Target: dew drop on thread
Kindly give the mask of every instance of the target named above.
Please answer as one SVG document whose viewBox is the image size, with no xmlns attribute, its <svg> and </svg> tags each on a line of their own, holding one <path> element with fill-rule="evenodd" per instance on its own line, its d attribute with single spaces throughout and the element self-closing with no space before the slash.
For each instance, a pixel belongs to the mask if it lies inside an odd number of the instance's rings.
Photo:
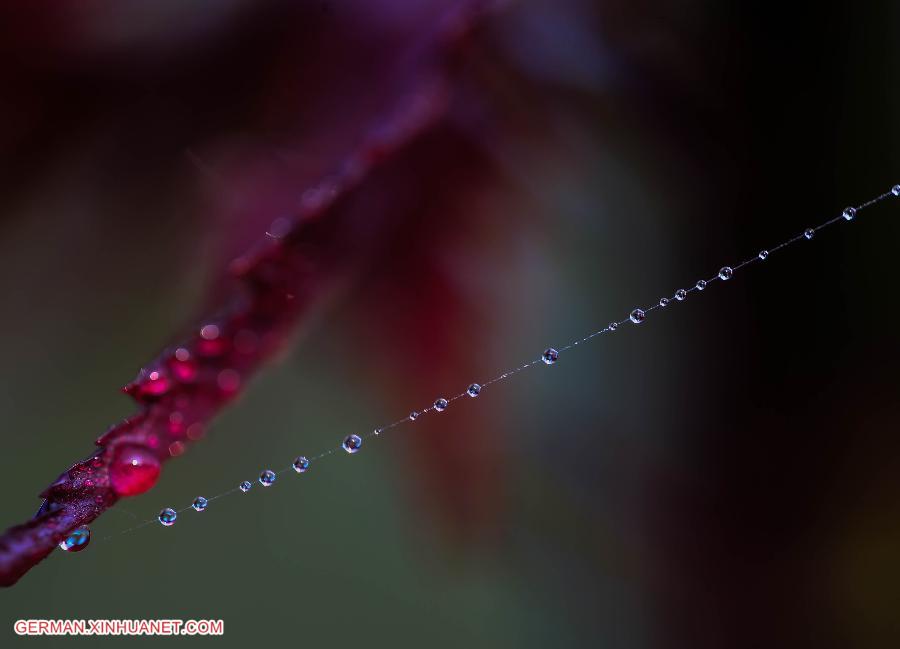
<svg viewBox="0 0 900 649">
<path fill-rule="evenodd" d="M 344 439 L 342 443 L 342 447 L 346 452 L 350 454 L 354 454 L 358 452 L 362 445 L 362 440 L 360 436 L 354 434 L 348 436 Z"/>
<path fill-rule="evenodd" d="M 173 525 L 176 521 L 177 517 L 177 513 L 174 509 L 170 508 L 165 508 L 159 513 L 158 518 L 159 522 L 164 526 L 168 527 Z"/>
</svg>

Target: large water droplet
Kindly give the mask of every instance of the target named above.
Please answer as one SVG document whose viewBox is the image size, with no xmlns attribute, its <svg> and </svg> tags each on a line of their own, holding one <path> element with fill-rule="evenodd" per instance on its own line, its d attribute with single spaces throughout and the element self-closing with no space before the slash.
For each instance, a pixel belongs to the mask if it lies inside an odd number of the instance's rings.
<svg viewBox="0 0 900 649">
<path fill-rule="evenodd" d="M 733 268 L 726 266 L 720 269 L 718 276 L 721 280 L 726 281 L 733 277 Z"/>
<path fill-rule="evenodd" d="M 857 210 L 853 207 L 848 207 L 843 210 L 842 215 L 845 220 L 850 221 L 854 219 L 856 215 Z"/>
<path fill-rule="evenodd" d="M 259 481 L 263 486 L 267 487 L 272 485 L 275 481 L 276 475 L 273 471 L 269 470 L 265 470 L 260 473 L 259 477 Z"/>
<path fill-rule="evenodd" d="M 354 454 L 360 450 L 362 444 L 362 440 L 360 436 L 354 434 L 348 436 L 344 439 L 342 443 L 342 447 L 347 453 Z"/>
<path fill-rule="evenodd" d="M 192 508 L 197 511 L 200 512 L 204 511 L 208 506 L 208 499 L 199 495 L 192 503 Z"/>
<path fill-rule="evenodd" d="M 134 496 L 145 492 L 156 484 L 160 473 L 160 463 L 157 457 L 151 450 L 139 445 L 129 444 L 124 444 L 117 447 L 109 468 L 109 474 L 110 484 L 118 496 Z"/>
<path fill-rule="evenodd" d="M 170 508 L 165 508 L 159 513 L 158 518 L 159 522 L 164 526 L 170 526 L 174 524 L 177 518 L 177 513 L 174 509 Z"/>
<path fill-rule="evenodd" d="M 807 240 L 811 240 L 814 236 L 815 234 L 815 230 L 811 228 L 807 228 L 804 232 L 804 236 Z"/>
<path fill-rule="evenodd" d="M 466 392 L 468 396 L 472 397 L 472 398 L 476 397 L 480 394 L 482 387 L 480 384 L 474 383 L 469 385 Z"/>
<path fill-rule="evenodd" d="M 687 291 L 684 289 L 678 289 L 675 294 L 675 298 L 679 301 L 683 301 L 686 299 L 687 295 Z"/>
<path fill-rule="evenodd" d="M 296 472 L 301 473 L 305 472 L 309 469 L 310 463 L 308 459 L 304 456 L 300 456 L 295 458 L 292 464 L 293 467 Z"/>
<path fill-rule="evenodd" d="M 434 401 L 433 406 L 436 412 L 443 412 L 448 407 L 449 403 L 447 399 L 443 398 L 439 398 Z"/>
<path fill-rule="evenodd" d="M 248 492 L 252 487 L 252 483 L 249 481 L 244 480 L 239 486 L 242 492 Z"/>
<path fill-rule="evenodd" d="M 629 319 L 635 324 L 639 324 L 645 321 L 646 315 L 643 310 L 638 308 L 633 310 L 630 314 Z"/>
<path fill-rule="evenodd" d="M 91 536 L 90 529 L 86 526 L 82 526 L 72 531 L 58 546 L 63 550 L 69 552 L 78 552 L 86 548 L 90 542 Z"/>
<path fill-rule="evenodd" d="M 545 350 L 542 355 L 541 359 L 545 364 L 550 365 L 555 363 L 558 359 L 559 352 L 555 349 L 551 347 Z"/>
</svg>

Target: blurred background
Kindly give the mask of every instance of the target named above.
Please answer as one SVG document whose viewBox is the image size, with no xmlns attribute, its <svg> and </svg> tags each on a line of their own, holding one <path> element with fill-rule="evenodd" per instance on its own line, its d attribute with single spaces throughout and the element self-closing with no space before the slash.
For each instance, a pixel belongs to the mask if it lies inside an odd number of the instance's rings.
<svg viewBox="0 0 900 649">
<path fill-rule="evenodd" d="M 441 132 L 417 153 L 429 162 L 407 182 L 437 188 L 378 227 L 378 245 L 349 260 L 346 276 L 306 319 L 289 354 L 265 371 L 185 455 L 168 463 L 155 490 L 119 504 L 92 524 L 95 542 L 82 554 L 55 553 L 0 596 L 4 638 L 32 645 L 72 643 L 71 639 L 17 639 L 11 625 L 19 618 L 222 618 L 227 646 L 298 641 L 328 646 L 654 647 L 897 646 L 900 640 L 900 452 L 895 291 L 900 202 L 890 200 L 648 319 L 495 386 L 368 444 L 356 456 L 331 457 L 306 476 L 216 502 L 204 516 L 99 542 L 166 507 L 226 489 L 266 467 L 331 447 L 347 432 L 364 432 L 568 342 L 841 212 L 900 183 L 900 45 L 895 37 L 897 2 L 792 4 L 699 0 L 673 2 L 520 0 L 481 20 L 453 76 L 453 98 Z M 201 315 L 228 262 L 336 166 L 434 60 L 418 55 L 453 2 L 435 1 L 93 2 L 7 3 L 0 12 L 0 272 L 2 363 L 0 371 L 2 526 L 33 516 L 41 490 L 135 406 L 117 390 L 181 330 Z"/>
</svg>

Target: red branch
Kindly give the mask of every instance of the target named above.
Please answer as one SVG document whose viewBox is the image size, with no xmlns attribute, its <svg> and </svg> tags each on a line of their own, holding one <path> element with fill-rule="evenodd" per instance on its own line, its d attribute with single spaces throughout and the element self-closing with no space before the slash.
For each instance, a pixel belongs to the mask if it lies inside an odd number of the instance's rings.
<svg viewBox="0 0 900 649">
<path fill-rule="evenodd" d="M 447 65 L 437 66 L 445 72 L 415 84 L 415 90 L 399 104 L 399 110 L 376 130 L 335 175 L 304 196 L 304 204 L 293 218 L 276 220 L 256 247 L 230 263 L 231 281 L 215 311 L 201 320 L 187 340 L 164 350 L 124 390 L 139 402 L 139 412 L 114 426 L 97 440 L 96 452 L 66 471 L 40 495 L 46 499 L 34 519 L 7 529 L 0 539 L 0 585 L 9 586 L 47 556 L 74 528 L 88 524 L 123 497 L 141 493 L 155 485 L 161 463 L 183 451 L 186 443 L 198 439 L 211 419 L 240 392 L 252 375 L 285 345 L 296 325 L 346 266 L 372 249 L 375 237 L 394 213 L 427 202 L 426 187 L 410 187 L 410 179 L 425 176 L 420 148 L 448 148 L 447 132 L 441 126 L 448 107 Z M 440 33 L 438 53 L 443 55 L 467 33 L 477 12 L 471 10 L 454 16 Z"/>
</svg>

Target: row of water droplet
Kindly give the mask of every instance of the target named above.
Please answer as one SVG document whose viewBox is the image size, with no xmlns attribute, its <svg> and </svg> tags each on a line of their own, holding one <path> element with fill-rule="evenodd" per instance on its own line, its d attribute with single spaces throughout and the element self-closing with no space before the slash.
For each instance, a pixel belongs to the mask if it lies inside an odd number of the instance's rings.
<svg viewBox="0 0 900 649">
<path fill-rule="evenodd" d="M 643 324 L 653 310 L 665 308 L 673 302 L 684 302 L 692 291 L 704 291 L 713 281 L 729 281 L 739 269 L 755 262 L 765 261 L 773 253 L 799 240 L 811 240 L 818 231 L 840 220 L 853 221 L 859 211 L 875 204 L 891 196 L 900 197 L 900 185 L 895 185 L 887 192 L 857 207 L 848 207 L 839 215 L 814 228 L 807 228 L 801 234 L 789 239 L 770 249 L 761 250 L 757 255 L 734 266 L 723 266 L 713 278 L 698 280 L 691 289 L 680 288 L 670 297 L 663 297 L 650 307 L 633 309 L 627 318 L 609 323 L 605 328 L 601 329 L 558 349 L 553 347 L 546 348 L 539 358 L 507 371 L 482 384 L 471 383 L 465 391 L 450 398 L 440 397 L 425 409 L 412 411 L 409 415 L 397 421 L 374 430 L 366 436 L 352 434 L 345 437 L 340 447 L 349 454 L 357 454 L 361 449 L 365 437 L 378 435 L 402 424 L 415 421 L 421 416 L 431 412 L 445 412 L 453 401 L 466 396 L 473 398 L 478 397 L 484 388 L 538 364 L 553 365 L 557 362 L 561 353 L 586 342 L 599 335 L 616 331 L 620 326 L 629 322 L 636 325 Z M 63 550 L 78 552 L 90 542 L 90 530 L 86 527 L 80 527 L 72 532 L 60 545 Z M 252 481 L 244 480 L 235 488 L 211 498 L 197 496 L 189 508 L 201 513 L 207 509 L 211 500 L 239 491 L 243 493 L 249 492 L 253 485 Z M 311 463 L 333 453 L 337 449 L 332 449 L 311 458 L 299 456 L 292 461 L 291 468 L 299 474 L 305 473 L 310 469 Z M 180 512 L 168 506 L 160 512 L 155 520 L 167 527 L 174 525 Z M 264 487 L 271 487 L 279 474 L 270 469 L 264 469 L 256 479 Z M 151 521 L 147 521 L 121 533 L 126 533 L 144 526 Z"/>
</svg>

